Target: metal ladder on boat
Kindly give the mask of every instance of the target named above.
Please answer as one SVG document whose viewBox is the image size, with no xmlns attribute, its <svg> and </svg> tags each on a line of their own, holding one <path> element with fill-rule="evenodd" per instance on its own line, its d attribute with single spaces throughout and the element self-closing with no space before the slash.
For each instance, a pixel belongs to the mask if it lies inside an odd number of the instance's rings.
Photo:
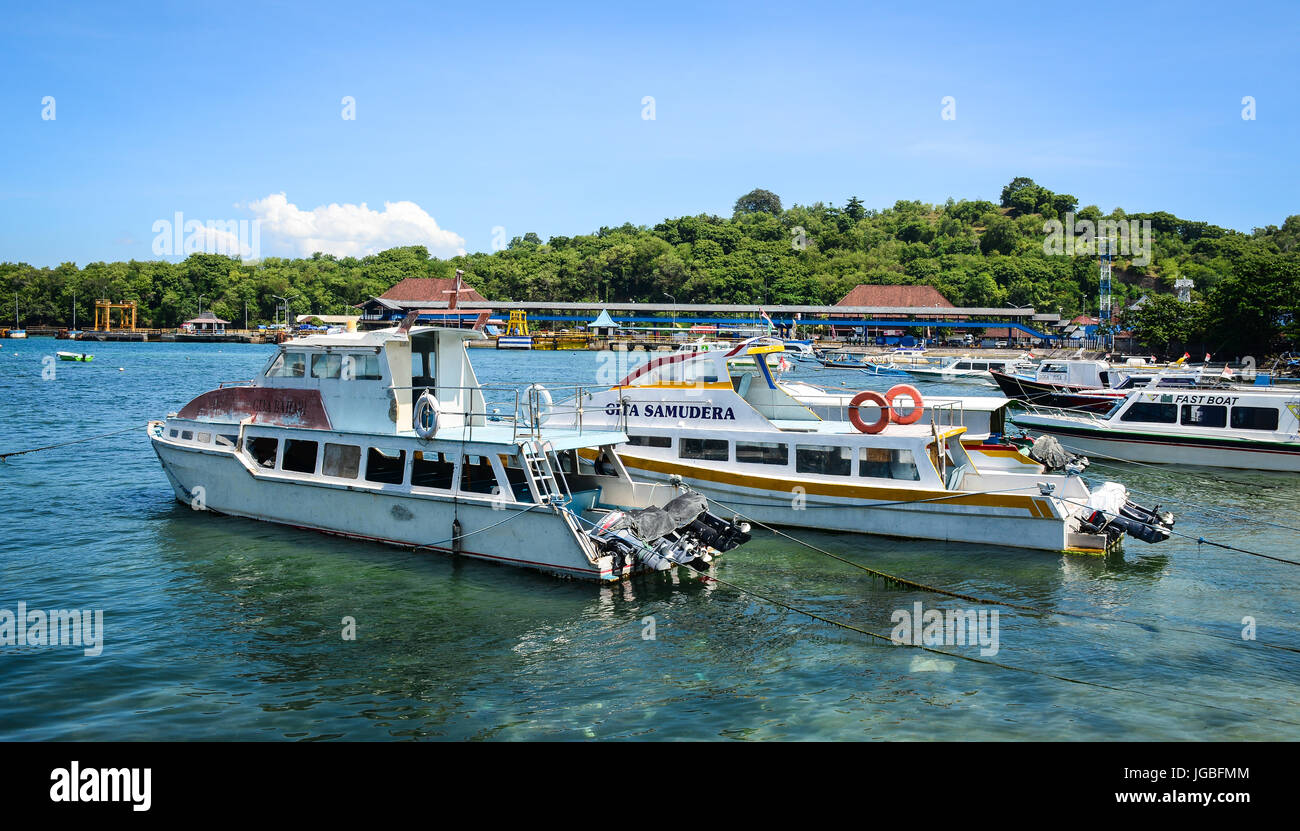
<svg viewBox="0 0 1300 831">
<path fill-rule="evenodd" d="M 540 503 L 558 506 L 566 504 L 569 500 L 568 495 L 557 480 L 548 452 L 549 442 L 527 441 L 520 444 L 522 458 L 530 476 L 536 484 Z"/>
</svg>

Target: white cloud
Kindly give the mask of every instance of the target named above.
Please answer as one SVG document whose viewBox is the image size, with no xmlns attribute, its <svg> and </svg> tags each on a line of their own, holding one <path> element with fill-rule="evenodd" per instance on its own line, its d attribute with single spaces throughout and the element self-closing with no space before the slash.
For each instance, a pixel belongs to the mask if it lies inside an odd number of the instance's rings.
<svg viewBox="0 0 1300 831">
<path fill-rule="evenodd" d="M 432 256 L 447 257 L 465 253 L 465 240 L 459 234 L 440 228 L 434 218 L 418 205 L 409 201 L 385 202 L 383 211 L 373 210 L 365 204 L 332 204 L 305 211 L 288 201 L 283 191 L 249 203 L 248 207 L 261 221 L 262 232 L 275 240 L 291 246 L 298 256 L 308 256 L 318 251 L 338 256 L 363 256 L 397 246 L 425 245 Z"/>
</svg>

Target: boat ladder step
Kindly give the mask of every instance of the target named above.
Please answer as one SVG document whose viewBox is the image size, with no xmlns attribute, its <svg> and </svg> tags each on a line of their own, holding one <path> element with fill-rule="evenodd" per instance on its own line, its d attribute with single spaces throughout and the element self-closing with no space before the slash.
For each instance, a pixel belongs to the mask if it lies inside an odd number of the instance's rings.
<svg viewBox="0 0 1300 831">
<path fill-rule="evenodd" d="M 545 504 L 564 504 L 569 500 L 558 481 L 545 444 L 538 442 L 526 442 L 521 444 L 522 458 L 530 476 L 536 484 L 541 502 Z"/>
</svg>

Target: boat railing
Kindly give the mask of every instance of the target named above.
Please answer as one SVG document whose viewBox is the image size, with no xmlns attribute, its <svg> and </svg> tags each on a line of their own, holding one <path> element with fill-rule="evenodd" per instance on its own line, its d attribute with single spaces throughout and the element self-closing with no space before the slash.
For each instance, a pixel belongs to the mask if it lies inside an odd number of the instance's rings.
<svg viewBox="0 0 1300 831">
<path fill-rule="evenodd" d="M 1052 406 L 1022 401 L 1017 401 L 1017 410 L 1047 417 L 1056 417 L 1065 416 L 1098 424 L 1106 422 L 1109 413 L 1099 413 L 1078 408 Z M 1117 399 L 1119 403 L 1124 399 Z"/>
<path fill-rule="evenodd" d="M 461 417 L 466 428 L 466 440 L 473 440 L 474 427 L 507 426 L 512 430 L 512 443 L 525 439 L 538 440 L 560 432 L 584 433 L 584 413 L 594 391 L 605 391 L 603 386 L 593 388 L 589 385 L 546 385 L 534 384 L 522 389 L 507 385 L 478 385 L 456 386 L 436 384 L 432 385 L 390 386 L 391 391 L 411 391 L 413 405 L 421 393 L 478 392 L 481 399 L 481 410 L 472 403 L 468 410 L 448 413 Z M 572 414 L 572 426 L 557 427 L 546 424 L 551 418 Z M 626 407 L 622 409 L 617 429 L 626 430 Z M 459 397 L 462 401 L 475 402 L 473 394 Z M 610 431 L 608 423 L 602 423 L 599 430 Z"/>
</svg>

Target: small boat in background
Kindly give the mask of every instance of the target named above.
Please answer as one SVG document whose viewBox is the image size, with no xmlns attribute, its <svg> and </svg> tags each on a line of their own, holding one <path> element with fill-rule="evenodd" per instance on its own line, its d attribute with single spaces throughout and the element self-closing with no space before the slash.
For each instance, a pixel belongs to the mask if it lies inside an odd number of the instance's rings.
<svg viewBox="0 0 1300 831">
<path fill-rule="evenodd" d="M 76 353 L 60 351 L 56 354 L 61 361 L 86 362 L 92 362 L 94 355 L 86 353 Z"/>
</svg>

